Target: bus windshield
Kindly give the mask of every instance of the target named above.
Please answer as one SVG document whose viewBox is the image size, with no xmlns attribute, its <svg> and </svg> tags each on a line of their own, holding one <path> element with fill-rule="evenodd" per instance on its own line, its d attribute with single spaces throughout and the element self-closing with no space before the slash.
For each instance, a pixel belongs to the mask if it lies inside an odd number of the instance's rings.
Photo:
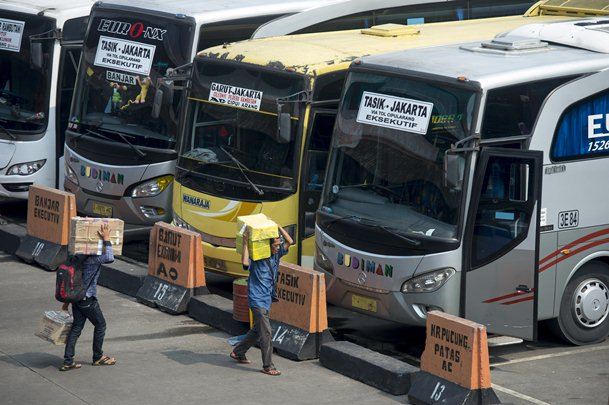
<svg viewBox="0 0 609 405">
<path fill-rule="evenodd" d="M 477 96 L 474 91 L 418 79 L 376 74 L 353 72 L 348 78 L 345 95 L 339 113 L 333 139 L 332 155 L 321 210 L 343 218 L 352 218 L 361 224 L 379 227 L 411 239 L 437 238 L 455 240 L 462 192 L 453 187 L 445 187 L 443 163 L 445 152 L 455 142 L 470 134 Z"/>
<path fill-rule="evenodd" d="M 178 167 L 198 176 L 233 184 L 234 188 L 224 187 L 222 196 L 227 198 L 266 199 L 275 194 L 295 191 L 298 156 L 300 108 L 293 103 L 285 103 L 283 112 L 290 114 L 291 129 L 289 138 L 280 136 L 278 128 L 278 114 L 277 101 L 305 90 L 305 81 L 302 75 L 277 72 L 228 61 L 215 61 L 202 59 L 196 61 L 193 88 L 189 102 L 186 130 L 179 153 Z M 214 194 L 218 191 L 206 181 L 198 181 L 196 187 L 199 191 Z"/>
<path fill-rule="evenodd" d="M 121 132 L 134 145 L 166 149 L 175 149 L 178 120 L 178 107 L 174 100 L 164 101 L 157 118 L 152 113 L 158 79 L 166 73 L 167 69 L 183 65 L 190 59 L 194 27 L 185 20 L 177 20 L 144 14 L 140 15 L 124 12 L 104 10 L 95 13 L 90 22 L 85 42 L 71 118 L 72 127 L 81 126 L 91 136 L 106 139 L 115 139 L 120 143 L 120 138 L 112 137 L 112 133 Z"/>
<path fill-rule="evenodd" d="M 42 67 L 32 67 L 30 36 L 52 37 L 55 26 L 54 20 L 39 16 L 1 11 L 0 16 L 0 124 L 15 136 L 19 134 L 40 133 L 46 129 L 48 112 L 51 66 L 53 58 L 53 48 L 55 41 L 49 37 L 38 42 L 42 47 Z M 8 139 L 9 135 L 6 131 L 0 131 L 0 139 Z"/>
</svg>

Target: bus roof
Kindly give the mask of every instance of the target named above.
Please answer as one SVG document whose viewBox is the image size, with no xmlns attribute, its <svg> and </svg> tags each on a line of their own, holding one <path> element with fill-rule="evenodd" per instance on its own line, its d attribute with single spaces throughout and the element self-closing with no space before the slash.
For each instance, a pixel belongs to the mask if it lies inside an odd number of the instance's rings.
<svg viewBox="0 0 609 405">
<path fill-rule="evenodd" d="M 105 7 L 111 7 L 115 5 L 125 7 L 139 8 L 172 14 L 181 14 L 193 17 L 197 23 L 202 24 L 261 15 L 295 13 L 321 6 L 347 1 L 348 0 L 303 0 L 295 1 L 273 0 L 172 0 L 112 0 L 99 2 Z"/>
<path fill-rule="evenodd" d="M 518 36 L 507 33 L 492 40 L 462 44 L 456 44 L 415 50 L 408 52 L 396 52 L 362 58 L 361 65 L 373 70 L 431 75 L 454 79 L 463 77 L 470 81 L 481 83 L 481 87 L 487 89 L 563 76 L 582 74 L 609 68 L 609 46 L 602 52 L 585 49 L 559 39 L 539 38 L 533 35 L 528 38 L 524 36 L 527 26 L 515 30 Z M 561 36 L 570 41 L 573 35 L 568 29 L 569 24 L 579 30 L 578 24 L 588 24 L 595 19 L 586 19 L 559 23 Z M 609 43 L 609 32 L 596 28 L 589 31 L 598 39 L 598 34 L 606 36 L 604 43 Z M 452 63 L 442 63 L 448 59 Z M 584 48 L 587 41 L 583 38 Z M 520 44 L 524 44 L 524 48 L 519 48 Z M 545 24 L 550 27 L 555 24 Z"/>
<path fill-rule="evenodd" d="M 58 27 L 66 20 L 89 15 L 91 7 L 95 2 L 95 0 L 0 0 L 0 9 L 4 9 L 29 14 L 37 14 L 43 11 L 43 15 L 57 20 Z"/>
<path fill-rule="evenodd" d="M 318 75 L 346 69 L 354 59 L 362 56 L 416 48 L 443 45 L 448 43 L 465 42 L 490 38 L 498 33 L 516 28 L 532 21 L 523 16 L 511 16 L 476 20 L 458 21 L 408 26 L 389 24 L 372 28 L 386 28 L 387 35 L 402 31 L 406 35 L 392 36 L 371 35 L 368 30 L 354 30 L 296 35 L 243 41 L 210 48 L 198 53 L 197 57 L 207 57 L 241 61 L 245 63 L 284 69 L 310 75 Z M 534 19 L 536 22 L 565 20 L 564 16 L 542 16 Z"/>
</svg>

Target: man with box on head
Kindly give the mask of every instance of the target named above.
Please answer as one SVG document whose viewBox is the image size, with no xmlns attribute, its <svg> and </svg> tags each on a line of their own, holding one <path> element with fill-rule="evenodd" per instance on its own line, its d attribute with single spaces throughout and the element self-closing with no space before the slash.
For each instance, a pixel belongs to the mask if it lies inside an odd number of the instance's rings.
<svg viewBox="0 0 609 405">
<path fill-rule="evenodd" d="M 108 224 L 103 223 L 97 235 L 103 240 L 103 250 L 102 255 L 75 255 L 75 258 L 83 272 L 83 284 L 88 286 L 84 300 L 72 304 L 73 324 L 67 338 L 63 364 L 60 368 L 60 372 L 78 368 L 82 366 L 74 361 L 76 343 L 83 329 L 87 319 L 94 325 L 93 352 L 93 366 L 115 365 L 116 360 L 103 354 L 102 348 L 106 327 L 106 323 L 97 299 L 97 282 L 99 277 L 101 265 L 115 261 L 110 240 L 110 230 Z M 63 306 L 64 312 L 69 308 L 66 302 Z"/>
<path fill-rule="evenodd" d="M 274 294 L 280 259 L 284 255 L 288 253 L 289 248 L 294 242 L 288 233 L 279 225 L 280 237 L 269 239 L 271 254 L 268 258 L 257 260 L 250 260 L 248 246 L 249 231 L 244 231 L 243 236 L 242 262 L 244 270 L 249 270 L 248 291 L 248 303 L 253 315 L 254 325 L 242 342 L 238 344 L 230 354 L 231 358 L 242 364 L 251 364 L 244 354 L 256 343 L 259 342 L 262 354 L 263 367 L 262 372 L 266 374 L 276 376 L 281 374 L 274 366 L 272 359 L 272 331 L 270 323 L 269 314 L 272 301 L 276 300 Z"/>
</svg>

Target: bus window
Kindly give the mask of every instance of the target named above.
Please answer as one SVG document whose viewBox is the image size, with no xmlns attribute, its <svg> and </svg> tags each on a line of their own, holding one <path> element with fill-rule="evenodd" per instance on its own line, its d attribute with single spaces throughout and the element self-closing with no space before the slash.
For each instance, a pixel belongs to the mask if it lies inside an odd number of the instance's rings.
<svg viewBox="0 0 609 405">
<path fill-rule="evenodd" d="M 374 12 L 374 25 L 379 25 L 388 23 L 392 23 L 408 25 L 447 21 L 462 20 L 465 18 L 465 13 L 462 7 L 448 7 L 444 4 L 440 10 L 436 4 L 422 4 L 391 8 Z"/>
<path fill-rule="evenodd" d="M 609 128 L 607 114 L 609 110 L 609 92 L 605 91 L 588 98 L 569 107 L 561 117 L 553 140 L 550 157 L 554 161 L 562 161 L 594 158 L 609 155 Z"/>
<path fill-rule="evenodd" d="M 527 135 L 531 133 L 541 106 L 548 94 L 557 87 L 571 80 L 574 76 L 555 78 L 532 83 L 520 84 L 492 90 L 488 92 L 482 126 L 482 139 L 488 139 Z"/>
<path fill-rule="evenodd" d="M 57 123 L 58 152 L 61 156 L 63 153 L 63 146 L 65 139 L 65 132 L 67 128 L 72 98 L 74 90 L 81 52 L 80 47 L 74 48 L 63 48 L 61 68 L 58 84 Z"/>
<path fill-rule="evenodd" d="M 250 37 L 259 26 L 283 15 L 278 14 L 272 15 L 259 16 L 228 21 L 224 21 L 202 25 L 197 46 L 197 50 L 202 50 L 225 43 L 236 42 Z"/>
<path fill-rule="evenodd" d="M 535 3 L 532 1 L 526 1 L 520 0 L 516 1 L 512 0 L 468 0 L 467 2 L 469 10 L 469 18 L 474 19 L 515 15 L 522 14 Z"/>
<path fill-rule="evenodd" d="M 489 159 L 484 176 L 480 199 L 477 209 L 473 233 L 472 248 L 472 268 L 478 267 L 500 256 L 526 235 L 531 218 L 533 204 L 528 203 L 532 197 L 529 185 L 531 175 L 528 164 L 516 163 L 511 158 L 494 156 Z"/>
<path fill-rule="evenodd" d="M 374 25 L 374 18 L 372 12 L 366 12 L 344 16 L 307 27 L 293 33 L 294 34 L 299 34 L 323 32 L 357 29 L 369 28 Z"/>
</svg>

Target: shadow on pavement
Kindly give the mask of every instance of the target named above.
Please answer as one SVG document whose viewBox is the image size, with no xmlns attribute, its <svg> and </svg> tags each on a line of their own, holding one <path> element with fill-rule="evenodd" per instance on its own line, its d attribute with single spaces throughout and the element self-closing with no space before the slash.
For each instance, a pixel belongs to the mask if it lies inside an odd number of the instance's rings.
<svg viewBox="0 0 609 405">
<path fill-rule="evenodd" d="M 55 368 L 63 363 L 63 357 L 43 352 L 29 352 L 18 354 L 1 356 L 0 361 L 15 365 L 20 365 L 34 369 L 45 369 L 50 367 Z"/>
</svg>

